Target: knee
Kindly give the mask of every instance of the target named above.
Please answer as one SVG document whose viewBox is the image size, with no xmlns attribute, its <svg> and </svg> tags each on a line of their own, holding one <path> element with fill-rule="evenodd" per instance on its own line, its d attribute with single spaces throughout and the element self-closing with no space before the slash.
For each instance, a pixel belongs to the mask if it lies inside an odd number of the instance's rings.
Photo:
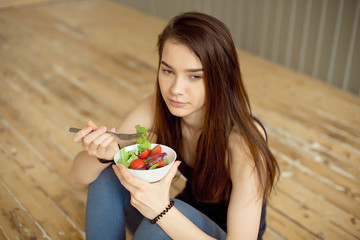
<svg viewBox="0 0 360 240">
<path fill-rule="evenodd" d="M 114 191 L 115 188 L 118 191 L 122 191 L 123 187 L 120 182 L 111 166 L 110 164 L 110 166 L 104 169 L 97 178 L 93 182 L 89 184 L 88 193 L 89 194 L 96 193 L 97 195 L 102 194 L 103 194 Z"/>
<path fill-rule="evenodd" d="M 196 214 L 197 210 L 194 209 L 193 206 L 192 206 L 185 202 L 181 200 L 174 198 L 176 199 L 171 199 L 175 201 L 175 203 L 174 205 L 181 213 L 189 218 L 192 218 L 195 212 Z"/>
<path fill-rule="evenodd" d="M 111 166 L 110 164 L 110 166 L 104 169 L 100 174 L 93 182 L 89 184 L 89 188 L 93 188 L 98 186 L 103 187 L 110 186 L 115 183 L 119 182 Z"/>
<path fill-rule="evenodd" d="M 142 221 L 136 230 L 133 237 L 134 240 L 142 240 L 149 239 L 149 235 L 153 239 L 172 239 L 156 224 L 151 224 L 150 220 L 144 217 Z M 175 201 L 175 205 L 177 209 L 181 212 L 191 212 L 188 208 L 189 205 L 182 201 L 177 199 L 170 199 Z"/>
<path fill-rule="evenodd" d="M 161 239 L 163 240 L 168 239 L 172 239 L 156 224 L 151 224 L 149 219 L 145 218 L 144 218 L 136 230 L 133 236 L 133 240 L 145 240 L 149 239 L 149 236 L 151 236 L 151 239 Z"/>
</svg>

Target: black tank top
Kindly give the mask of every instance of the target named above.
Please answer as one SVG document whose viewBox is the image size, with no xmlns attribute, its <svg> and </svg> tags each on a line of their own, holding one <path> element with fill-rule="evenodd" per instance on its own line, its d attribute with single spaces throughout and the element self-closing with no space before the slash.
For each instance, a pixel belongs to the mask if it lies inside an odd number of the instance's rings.
<svg viewBox="0 0 360 240">
<path fill-rule="evenodd" d="M 183 191 L 175 197 L 189 204 L 198 210 L 206 215 L 216 223 L 227 233 L 227 213 L 228 205 L 225 201 L 216 203 L 205 203 L 196 201 L 191 187 L 192 183 L 192 175 L 193 169 L 188 165 L 183 160 L 179 167 L 179 170 L 187 179 L 186 185 Z M 262 209 L 259 229 L 258 236 L 257 240 L 261 240 L 266 228 L 266 203 L 264 202 Z M 267 142 L 267 134 L 265 129 L 261 122 L 257 118 L 253 118 L 261 125 L 264 130 L 266 137 Z"/>
</svg>

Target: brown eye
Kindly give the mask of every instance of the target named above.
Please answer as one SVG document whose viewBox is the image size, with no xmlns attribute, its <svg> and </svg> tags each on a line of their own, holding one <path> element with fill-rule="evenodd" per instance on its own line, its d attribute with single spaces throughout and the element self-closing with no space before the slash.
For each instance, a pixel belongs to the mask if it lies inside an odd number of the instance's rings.
<svg viewBox="0 0 360 240">
<path fill-rule="evenodd" d="M 173 71 L 166 69 L 162 69 L 163 73 L 166 74 L 173 74 Z"/>
<path fill-rule="evenodd" d="M 192 74 L 191 79 L 196 80 L 202 79 L 202 76 L 197 75 L 193 75 Z"/>
</svg>

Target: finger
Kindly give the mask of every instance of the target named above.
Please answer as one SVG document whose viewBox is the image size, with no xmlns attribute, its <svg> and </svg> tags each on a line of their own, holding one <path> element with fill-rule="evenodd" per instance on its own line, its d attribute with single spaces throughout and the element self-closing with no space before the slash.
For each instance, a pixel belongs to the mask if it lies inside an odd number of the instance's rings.
<svg viewBox="0 0 360 240">
<path fill-rule="evenodd" d="M 92 132 L 92 128 L 88 127 L 85 128 L 81 130 L 73 136 L 73 141 L 75 142 L 79 142 L 86 136 L 90 133 Z"/>
<path fill-rule="evenodd" d="M 116 175 L 120 181 L 123 186 L 130 192 L 132 192 L 136 190 L 136 188 L 132 186 L 132 185 L 127 182 L 122 174 L 121 170 L 120 170 L 122 167 L 126 169 L 126 167 L 122 165 L 112 165 L 114 171 Z"/>
<path fill-rule="evenodd" d="M 97 125 L 93 122 L 94 121 L 89 120 L 86 122 L 86 126 L 89 127 L 90 127 L 94 130 L 98 129 Z"/>
<path fill-rule="evenodd" d="M 118 165 L 112 165 L 112 167 L 116 175 L 119 179 L 119 180 L 123 178 L 121 175 L 120 170 Z"/>
<path fill-rule="evenodd" d="M 110 135 L 105 133 L 101 134 L 102 131 L 99 131 L 99 134 L 101 135 L 99 135 L 93 140 L 91 144 L 93 144 L 97 146 L 98 146 L 104 141 L 108 138 L 113 137 Z"/>
<path fill-rule="evenodd" d="M 105 140 L 101 142 L 99 146 L 99 149 L 102 150 L 106 149 L 112 142 L 114 139 L 114 137 L 113 136 L 109 136 L 105 139 L 103 139 Z"/>
<path fill-rule="evenodd" d="M 83 148 L 84 150 L 88 150 L 91 143 L 101 135 L 105 133 L 106 131 L 106 127 L 100 127 L 100 128 L 92 132 L 83 138 Z"/>
<path fill-rule="evenodd" d="M 114 156 L 118 150 L 118 146 L 116 145 L 111 145 L 113 142 L 115 138 L 112 136 L 108 135 L 98 146 L 96 151 L 97 157 L 107 159 L 109 160 L 114 158 Z"/>
<path fill-rule="evenodd" d="M 114 139 L 113 136 L 112 136 L 108 134 L 103 134 L 93 140 L 89 146 L 88 153 L 91 155 L 95 155 L 99 154 L 99 151 L 103 151 L 112 141 Z M 98 155 L 97 157 L 99 157 Z"/>
<path fill-rule="evenodd" d="M 113 165 L 113 168 L 120 181 L 122 184 L 128 191 L 133 192 L 138 189 L 147 184 L 149 183 L 132 176 L 124 165 L 120 164 L 118 165 Z"/>
<path fill-rule="evenodd" d="M 116 133 L 116 128 L 112 128 L 108 131 L 115 133 Z M 117 144 L 120 145 L 120 140 L 117 138 L 113 138 L 115 139 Z"/>
<path fill-rule="evenodd" d="M 168 173 L 167 174 L 161 181 L 166 182 L 170 184 L 175 175 L 176 175 L 179 164 L 180 166 L 181 161 L 175 161 L 173 165 L 171 167 Z"/>
</svg>

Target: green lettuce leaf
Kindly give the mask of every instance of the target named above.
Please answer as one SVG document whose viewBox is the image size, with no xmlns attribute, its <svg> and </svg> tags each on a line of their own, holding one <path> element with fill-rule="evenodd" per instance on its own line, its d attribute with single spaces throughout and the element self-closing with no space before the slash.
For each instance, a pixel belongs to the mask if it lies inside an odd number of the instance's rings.
<svg viewBox="0 0 360 240">
<path fill-rule="evenodd" d="M 135 128 L 137 133 L 141 133 L 141 136 L 135 141 L 139 144 L 138 146 L 138 150 L 141 152 L 146 151 L 144 150 L 149 149 L 151 148 L 151 144 L 147 139 L 148 132 L 145 128 L 140 126 L 141 125 L 136 125 Z"/>
<path fill-rule="evenodd" d="M 130 154 L 128 154 L 125 150 L 125 148 L 122 148 L 120 151 L 120 157 L 117 163 L 120 164 L 122 164 L 128 168 L 130 165 L 130 163 L 128 163 L 129 157 L 130 159 Z"/>
</svg>

